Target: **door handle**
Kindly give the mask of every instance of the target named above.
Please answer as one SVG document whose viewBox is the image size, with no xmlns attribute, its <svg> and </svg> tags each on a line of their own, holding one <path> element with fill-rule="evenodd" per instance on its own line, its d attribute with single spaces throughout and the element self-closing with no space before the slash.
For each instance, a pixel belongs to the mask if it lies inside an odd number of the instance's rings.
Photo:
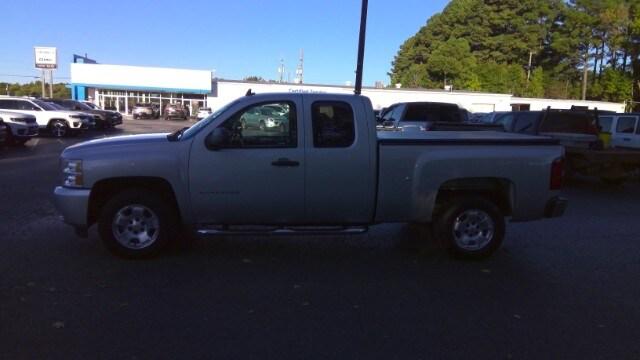
<svg viewBox="0 0 640 360">
<path fill-rule="evenodd" d="M 272 162 L 272 166 L 285 167 L 297 167 L 300 165 L 298 161 L 291 160 L 286 158 L 281 158 Z"/>
</svg>

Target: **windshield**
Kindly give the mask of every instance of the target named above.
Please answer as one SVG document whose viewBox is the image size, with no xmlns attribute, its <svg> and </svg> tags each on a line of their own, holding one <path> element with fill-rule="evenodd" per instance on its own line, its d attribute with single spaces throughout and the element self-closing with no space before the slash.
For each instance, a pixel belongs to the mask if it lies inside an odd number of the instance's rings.
<svg viewBox="0 0 640 360">
<path fill-rule="evenodd" d="M 215 120 L 230 107 L 238 101 L 238 99 L 222 107 L 207 117 L 199 121 L 189 128 L 184 131 L 181 138 L 186 139 L 190 138 L 196 134 L 202 129 L 204 128 Z"/>
<path fill-rule="evenodd" d="M 68 104 L 71 106 L 76 105 L 81 108 L 79 109 L 86 110 L 92 110 L 92 108 L 86 104 L 84 103 L 79 102 L 75 102 L 71 104 Z"/>
<path fill-rule="evenodd" d="M 55 107 L 54 104 L 39 100 L 33 100 L 33 102 L 45 110 L 49 111 L 53 111 L 60 110 L 60 108 Z"/>
</svg>

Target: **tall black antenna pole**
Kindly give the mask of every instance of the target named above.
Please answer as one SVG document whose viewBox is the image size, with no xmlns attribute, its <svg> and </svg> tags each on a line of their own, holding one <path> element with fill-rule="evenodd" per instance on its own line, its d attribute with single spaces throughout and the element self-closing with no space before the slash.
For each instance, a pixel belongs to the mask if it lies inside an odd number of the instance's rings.
<svg viewBox="0 0 640 360">
<path fill-rule="evenodd" d="M 356 80 L 354 93 L 357 95 L 361 95 L 362 84 L 363 66 L 365 46 L 366 28 L 367 14 L 368 4 L 368 0 L 362 0 L 362 5 L 360 27 L 359 37 L 358 52 L 357 64 L 356 75 Z"/>
</svg>

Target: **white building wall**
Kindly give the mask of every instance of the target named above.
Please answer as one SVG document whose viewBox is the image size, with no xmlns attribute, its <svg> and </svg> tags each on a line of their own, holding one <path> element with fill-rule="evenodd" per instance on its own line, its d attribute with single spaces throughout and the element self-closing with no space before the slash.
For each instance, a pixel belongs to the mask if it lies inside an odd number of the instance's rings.
<svg viewBox="0 0 640 360">
<path fill-rule="evenodd" d="M 182 90 L 203 93 L 207 93 L 211 91 L 211 71 L 168 68 L 146 67 L 117 65 L 72 63 L 70 67 L 71 84 L 80 84 L 95 85 L 107 87 L 115 87 L 125 90 L 138 88 L 145 89 L 161 89 Z"/>
<path fill-rule="evenodd" d="M 512 104 L 530 104 L 530 110 L 542 110 L 550 106 L 555 109 L 569 109 L 573 105 L 619 112 L 624 112 L 625 104 L 601 102 L 573 100 L 536 99 L 532 98 L 516 98 L 509 94 L 500 94 L 465 92 L 451 92 L 432 90 L 384 89 L 363 88 L 362 94 L 370 98 L 375 109 L 381 109 L 399 102 L 424 101 L 454 103 L 472 112 L 512 111 Z M 218 80 L 216 94 L 208 96 L 208 106 L 215 110 L 236 99 L 245 95 L 249 89 L 256 93 L 288 92 L 293 93 L 334 93 L 353 94 L 353 87 L 294 84 L 260 83 Z"/>
</svg>

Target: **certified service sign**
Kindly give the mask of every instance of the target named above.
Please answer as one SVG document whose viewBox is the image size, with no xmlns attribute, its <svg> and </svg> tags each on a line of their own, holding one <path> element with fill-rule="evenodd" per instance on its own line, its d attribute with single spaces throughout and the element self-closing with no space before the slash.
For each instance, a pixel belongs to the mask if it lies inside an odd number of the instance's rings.
<svg viewBox="0 0 640 360">
<path fill-rule="evenodd" d="M 35 67 L 42 69 L 57 69 L 57 48 L 53 47 L 34 47 L 35 55 Z"/>
</svg>

